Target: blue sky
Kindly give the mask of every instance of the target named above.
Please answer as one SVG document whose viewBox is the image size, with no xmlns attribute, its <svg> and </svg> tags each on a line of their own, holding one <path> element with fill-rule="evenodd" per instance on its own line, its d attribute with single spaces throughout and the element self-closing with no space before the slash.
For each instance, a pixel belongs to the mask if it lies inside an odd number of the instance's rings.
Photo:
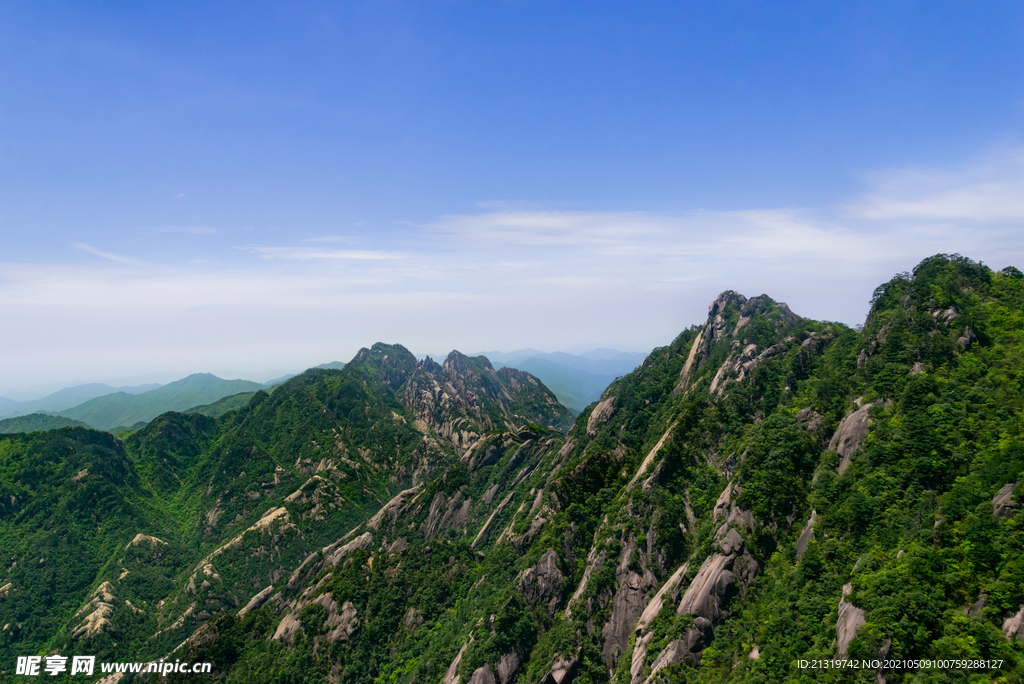
<svg viewBox="0 0 1024 684">
<path fill-rule="evenodd" d="M 71 384 L 203 371 L 259 379 L 350 355 L 377 340 L 403 343 L 417 351 L 608 346 L 646 351 L 703 319 L 708 301 L 726 288 L 785 300 L 800 315 L 859 323 L 874 286 L 936 252 L 959 252 L 997 267 L 1024 264 L 1024 6 L 1019 3 L 603 3 L 599 2 L 109 3 L 8 2 L 0 5 L 0 306 L 7 331 L 0 341 L 0 395 L 17 396 Z"/>
</svg>

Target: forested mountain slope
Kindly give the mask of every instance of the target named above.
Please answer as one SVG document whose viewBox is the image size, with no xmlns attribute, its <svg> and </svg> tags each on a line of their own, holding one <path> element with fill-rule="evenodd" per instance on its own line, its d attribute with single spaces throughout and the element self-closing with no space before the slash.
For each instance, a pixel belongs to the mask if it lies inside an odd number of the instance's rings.
<svg viewBox="0 0 1024 684">
<path fill-rule="evenodd" d="M 197 373 L 146 392 L 136 394 L 120 391 L 95 398 L 69 409 L 62 411 L 59 415 L 81 421 L 102 430 L 108 430 L 131 426 L 141 422 L 147 422 L 166 411 L 182 411 L 198 405 L 211 403 L 229 395 L 258 390 L 263 386 L 258 383 L 244 380 L 224 380 L 208 373 Z"/>
<path fill-rule="evenodd" d="M 310 370 L 284 383 L 271 395 L 258 391 L 244 408 L 215 419 L 201 414 L 166 413 L 123 440 L 81 427 L 0 437 L 0 553 L 6 560 L 0 576 L 0 647 L 4 663 L 14 663 L 15 656 L 56 651 L 95 654 L 101 659 L 157 658 L 168 654 L 209 617 L 239 608 L 292 571 L 313 551 L 336 541 L 398 492 L 421 485 L 456 461 L 473 435 L 496 424 L 514 431 L 539 422 L 567 422 L 571 416 L 537 380 L 521 372 L 496 373 L 484 359 L 465 359 L 454 353 L 443 366 L 420 363 L 403 347 L 377 344 L 340 370 Z M 438 434 L 428 419 L 438 416 L 437 429 L 457 423 L 461 429 Z M 0 678 L 14 678 L 13 671 L 3 665 Z"/>
<path fill-rule="evenodd" d="M 215 663 L 213 682 L 441 682 L 445 684 L 850 681 L 872 682 L 1021 681 L 1024 626 L 1024 514 L 1017 502 L 1024 459 L 1024 276 L 1012 267 L 997 273 L 960 256 L 938 255 L 876 289 L 863 331 L 801 318 L 773 299 L 725 292 L 710 305 L 707 321 L 652 352 L 637 370 L 613 383 L 563 434 L 565 412 L 538 381 L 453 352 L 442 365 L 417 361 L 402 347 L 381 345 L 363 351 L 342 371 L 309 371 L 221 419 L 169 413 L 123 441 L 74 428 L 0 439 L 2 550 L 12 561 L 0 577 L 6 659 L 29 652 L 91 653 L 122 660 L 162 656 Z M 801 669 L 799 662 L 836 658 L 901 661 L 904 665 L 844 669 Z M 973 670 L 914 662 L 968 659 Z M 68 577 L 72 557 L 81 577 Z"/>
<path fill-rule="evenodd" d="M 1017 487 L 1024 461 L 1021 427 L 1024 317 L 1024 278 L 1013 268 L 997 274 L 967 259 L 940 255 L 878 288 L 863 331 L 803 319 L 769 298 L 725 293 L 711 304 L 707 322 L 653 352 L 638 370 L 614 383 L 576 422 L 565 438 L 536 427 L 491 433 L 464 451 L 440 478 L 401 492 L 370 520 L 308 558 L 249 609 L 211 618 L 176 653 L 220 663 L 220 681 L 461 682 L 484 683 L 864 681 L 1020 681 L 1024 551 Z M 800 670 L 799 661 L 840 658 L 885 660 L 983 659 L 970 671 L 950 666 Z"/>
</svg>

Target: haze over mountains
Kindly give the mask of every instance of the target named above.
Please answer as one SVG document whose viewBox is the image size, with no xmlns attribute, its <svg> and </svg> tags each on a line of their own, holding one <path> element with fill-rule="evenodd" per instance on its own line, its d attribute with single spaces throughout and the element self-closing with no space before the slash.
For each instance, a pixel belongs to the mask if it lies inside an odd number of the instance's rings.
<svg viewBox="0 0 1024 684">
<path fill-rule="evenodd" d="M 42 411 L 49 412 L 56 412 L 72 408 L 92 399 L 114 393 L 121 392 L 134 395 L 150 391 L 159 388 L 161 384 L 153 383 L 130 387 L 114 387 L 101 383 L 90 383 L 64 388 L 40 399 L 29 401 L 16 401 L 0 396 L 0 418 L 25 415 Z"/>
<path fill-rule="evenodd" d="M 799 681 L 883 683 L 1020 680 L 1024 669 L 1024 508 L 1019 502 L 1024 474 L 1024 386 L 1024 274 L 1012 267 L 997 272 L 958 255 L 935 255 L 877 288 L 863 328 L 804 318 L 773 298 L 725 291 L 711 302 L 706 319 L 656 349 L 576 418 L 531 374 L 452 351 L 442 363 L 417 359 L 401 345 L 374 343 L 341 369 L 312 369 L 218 417 L 170 412 L 123 438 L 82 427 L 0 437 L 0 568 L 0 661 L 24 654 L 95 654 L 98 661 L 155 660 L 216 663 L 210 682 L 406 684 L 695 684 Z M 868 663 L 842 672 L 801 669 L 798 659 Z"/>
<path fill-rule="evenodd" d="M 271 388 L 295 376 L 290 374 L 262 383 L 245 380 L 225 380 L 208 373 L 197 373 L 164 385 L 154 384 L 116 388 L 99 382 L 66 388 L 38 400 L 17 402 L 0 396 L 0 433 L 53 429 L 69 426 L 86 425 L 102 430 L 115 431 L 138 427 L 167 411 L 193 412 L 216 417 L 245 405 L 257 390 Z M 524 349 L 511 352 L 486 352 L 469 356 L 486 356 L 496 370 L 506 366 L 531 373 L 545 384 L 564 406 L 577 413 L 599 398 L 602 391 L 617 377 L 629 372 L 641 362 L 646 355 L 602 348 L 578 355 L 562 352 L 546 353 L 533 349 Z M 342 369 L 346 363 L 335 361 L 314 366 L 317 369 Z M 418 355 L 420 360 L 429 355 Z"/>
</svg>

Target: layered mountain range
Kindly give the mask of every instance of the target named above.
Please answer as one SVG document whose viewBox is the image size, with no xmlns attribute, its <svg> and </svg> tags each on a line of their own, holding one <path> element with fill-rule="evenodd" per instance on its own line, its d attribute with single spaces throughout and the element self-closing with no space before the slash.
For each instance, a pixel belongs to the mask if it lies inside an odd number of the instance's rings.
<svg viewBox="0 0 1024 684">
<path fill-rule="evenodd" d="M 172 659 L 214 662 L 213 682 L 441 682 L 445 684 L 844 681 L 1019 681 L 1024 671 L 1024 513 L 1017 504 L 1024 461 L 1024 275 L 1010 267 L 998 273 L 958 255 L 937 255 L 876 289 L 863 330 L 801 318 L 780 301 L 725 292 L 711 303 L 706 321 L 651 352 L 637 370 L 615 381 L 575 419 L 533 375 L 454 352 L 441 365 L 390 344 L 363 349 L 343 370 L 310 370 L 220 416 L 168 413 L 123 440 L 81 427 L 0 438 L 0 623 L 4 663 L 29 653 L 95 654 L 105 660 Z M 801 667 L 838 658 L 859 663 L 843 669 Z"/>
</svg>

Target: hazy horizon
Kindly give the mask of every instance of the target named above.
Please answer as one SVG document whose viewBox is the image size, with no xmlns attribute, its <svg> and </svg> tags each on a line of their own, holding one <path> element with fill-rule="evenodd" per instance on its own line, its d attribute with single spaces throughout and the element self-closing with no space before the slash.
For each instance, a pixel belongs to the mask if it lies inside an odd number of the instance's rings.
<svg viewBox="0 0 1024 684">
<path fill-rule="evenodd" d="M 224 378 L 271 379 L 301 366 L 343 360 L 375 341 L 399 342 L 415 352 L 448 349 L 566 349 L 589 343 L 645 352 L 704 320 L 707 303 L 724 290 L 773 297 L 804 317 L 862 324 L 873 288 L 935 253 L 959 253 L 997 268 L 1024 265 L 1024 88 L 1018 76 L 1024 69 L 1024 6 L 1017 4 L 772 5 L 487 3 L 443 4 L 355 2 L 351 4 L 171 6 L 6 3 L 0 7 L 3 72 L 0 76 L 0 308 L 7 332 L 0 339 L 0 397 L 42 387 L 210 372 Z"/>
</svg>

